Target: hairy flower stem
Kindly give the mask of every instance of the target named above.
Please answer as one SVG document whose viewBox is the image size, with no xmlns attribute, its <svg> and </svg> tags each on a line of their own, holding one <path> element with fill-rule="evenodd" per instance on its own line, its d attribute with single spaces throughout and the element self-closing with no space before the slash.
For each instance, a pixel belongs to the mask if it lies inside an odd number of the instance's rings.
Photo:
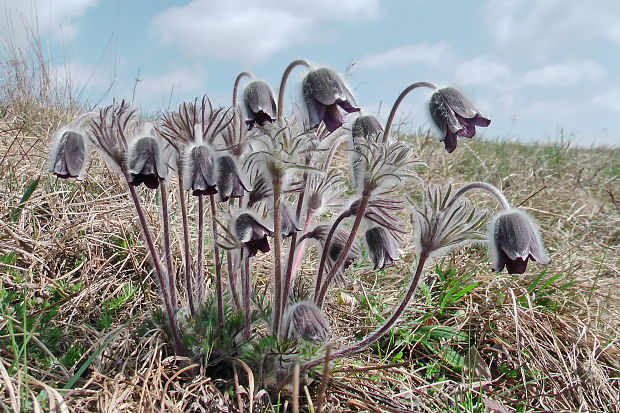
<svg viewBox="0 0 620 413">
<path fill-rule="evenodd" d="M 322 252 L 320 260 L 315 283 L 314 298 L 315 302 L 318 302 L 318 297 L 320 293 L 322 284 L 322 277 L 325 269 L 328 253 L 329 247 L 334 234 L 337 228 L 342 221 L 349 216 L 350 216 L 346 210 L 336 218 L 329 231 L 324 241 L 323 246 Z"/>
<path fill-rule="evenodd" d="M 189 227 L 187 214 L 186 195 L 184 189 L 183 173 L 179 168 L 177 172 L 178 186 L 182 220 L 183 239 L 184 257 L 185 264 L 184 265 L 184 277 L 190 311 L 191 315 L 195 315 L 196 310 L 194 300 L 194 292 L 192 284 L 192 270 L 191 261 L 190 244 Z"/>
<path fill-rule="evenodd" d="M 392 108 L 387 121 L 385 127 L 383 134 L 383 142 L 386 143 L 390 135 L 391 129 L 397 110 L 401 103 L 408 93 L 412 92 L 411 91 L 420 87 L 426 87 L 436 91 L 437 87 L 435 84 L 428 82 L 417 82 L 410 85 L 401 92 L 394 104 Z"/>
<path fill-rule="evenodd" d="M 292 267 L 291 274 L 293 280 L 299 268 L 304 255 L 307 243 L 306 240 L 302 240 L 296 247 L 295 255 L 295 259 Z M 312 219 L 314 215 L 314 211 L 309 210 L 306 216 L 306 220 L 302 232 L 302 236 L 307 233 L 312 223 Z"/>
<path fill-rule="evenodd" d="M 339 268 L 343 265 L 352 246 L 357 232 L 364 216 L 368 204 L 370 199 L 371 191 L 366 187 L 363 192 L 356 217 L 352 227 L 351 227 L 349 236 L 337 260 L 326 277 L 324 283 L 320 288 L 319 295 L 315 298 L 315 302 L 320 309 L 324 301 L 327 290 L 334 279 Z M 326 248 L 330 248 L 329 247 L 326 242 Z"/>
<path fill-rule="evenodd" d="M 255 79 L 254 78 L 254 75 L 250 72 L 245 71 L 240 73 L 239 73 L 236 78 L 234 84 L 232 98 L 232 105 L 233 109 L 236 109 L 237 105 L 238 88 L 241 80 L 245 77 L 246 77 L 251 80 Z"/>
<path fill-rule="evenodd" d="M 297 242 L 297 232 L 294 232 L 291 237 L 290 245 L 289 247 L 285 277 L 280 304 L 280 309 L 279 313 L 281 317 L 285 313 L 292 282 L 294 276 L 293 267 Z M 296 220 L 298 223 L 303 207 L 303 203 L 305 195 L 305 185 L 297 198 Z M 308 178 L 307 172 L 305 171 L 302 182 L 307 182 Z"/>
<path fill-rule="evenodd" d="M 302 59 L 297 59 L 290 63 L 285 70 L 282 76 L 278 96 L 277 114 L 278 120 L 278 124 L 282 125 L 284 120 L 283 114 L 284 98 L 284 94 L 287 81 L 293 69 L 298 66 L 303 66 L 309 69 L 310 67 L 309 63 Z"/>
<path fill-rule="evenodd" d="M 171 302 L 176 306 L 177 303 L 175 275 L 173 265 L 172 248 L 171 243 L 169 223 L 169 218 L 168 197 L 167 188 L 164 182 L 160 182 L 159 188 L 160 194 L 162 213 L 163 241 L 169 288 Z"/>
<path fill-rule="evenodd" d="M 183 355 L 184 351 L 176 321 L 176 310 L 175 306 L 171 300 L 168 291 L 168 286 L 165 281 L 164 273 L 150 229 L 143 209 L 135 188 L 133 185 L 129 184 L 129 177 L 125 171 L 125 178 L 127 182 L 131 196 L 135 206 L 149 252 L 154 265 L 155 271 L 162 293 L 162 297 L 169 320 L 175 354 L 179 355 Z"/>
<path fill-rule="evenodd" d="M 216 292 L 217 308 L 218 326 L 223 326 L 224 319 L 223 304 L 223 295 L 221 269 L 221 261 L 219 251 L 217 231 L 217 211 L 215 197 L 212 193 L 210 196 L 212 231 L 212 239 L 213 247 L 216 282 Z"/>
<path fill-rule="evenodd" d="M 238 281 L 237 277 L 237 273 L 234 268 L 235 268 L 233 261 L 233 254 L 227 251 L 227 270 L 229 278 L 229 285 L 233 302 L 235 309 L 239 311 L 242 307 L 239 299 L 237 281 Z"/>
<path fill-rule="evenodd" d="M 343 349 L 337 351 L 332 354 L 332 359 L 347 357 L 358 352 L 362 351 L 382 337 L 398 320 L 408 305 L 420 281 L 424 267 L 429 255 L 425 250 L 420 255 L 415 274 L 403 298 L 393 311 L 391 316 L 378 328 L 363 339 Z M 325 361 L 324 357 L 309 362 L 301 366 L 300 370 L 303 372 Z"/>
<path fill-rule="evenodd" d="M 244 315 L 244 322 L 243 339 L 247 341 L 250 339 L 251 333 L 251 302 L 250 291 L 251 287 L 250 266 L 250 258 L 244 258 L 242 265 L 242 274 L 241 281 L 242 295 Z"/>
<path fill-rule="evenodd" d="M 272 312 L 273 322 L 273 334 L 278 336 L 281 318 L 280 309 L 281 311 L 282 287 L 281 246 L 282 238 L 280 216 L 280 200 L 282 189 L 282 182 L 280 177 L 273 177 L 273 190 L 274 202 L 273 206 L 274 232 L 274 286 Z"/>
<path fill-rule="evenodd" d="M 204 211 L 204 202 L 203 195 L 197 195 L 198 201 L 198 209 L 197 213 L 198 215 L 197 248 L 196 273 L 196 284 L 195 295 L 198 304 L 202 304 L 204 298 L 203 291 L 205 282 L 204 277 Z"/>
<path fill-rule="evenodd" d="M 507 200 L 504 196 L 502 192 L 496 187 L 492 185 L 485 182 L 472 182 L 462 187 L 453 195 L 448 203 L 444 209 L 448 209 L 456 200 L 462 196 L 467 192 L 474 189 L 481 189 L 486 191 L 492 195 L 498 202 L 502 209 L 510 209 L 510 205 Z"/>
</svg>

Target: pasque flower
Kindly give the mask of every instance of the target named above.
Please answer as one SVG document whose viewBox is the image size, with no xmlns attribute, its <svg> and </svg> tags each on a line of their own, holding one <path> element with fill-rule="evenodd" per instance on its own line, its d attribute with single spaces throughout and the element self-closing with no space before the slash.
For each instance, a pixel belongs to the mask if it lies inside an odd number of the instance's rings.
<svg viewBox="0 0 620 413">
<path fill-rule="evenodd" d="M 451 153 L 456 149 L 457 143 L 457 137 L 463 137 L 472 138 L 476 132 L 475 126 L 484 127 L 490 126 L 491 120 L 481 115 L 471 102 L 459 91 L 450 87 L 439 89 L 432 95 L 429 105 L 430 114 L 435 124 L 440 130 L 446 150 Z"/>
<path fill-rule="evenodd" d="M 184 179 L 185 189 L 192 190 L 192 196 L 217 194 L 217 170 L 213 153 L 210 148 L 204 145 L 200 145 L 189 148 L 183 168 L 185 175 Z"/>
<path fill-rule="evenodd" d="M 374 265 L 374 269 L 381 269 L 388 265 L 392 264 L 399 257 L 395 249 L 394 243 L 388 231 L 382 227 L 374 227 L 366 231 L 365 237 L 370 257 Z"/>
<path fill-rule="evenodd" d="M 253 81 L 245 88 L 243 98 L 247 118 L 244 122 L 248 125 L 248 129 L 252 129 L 256 125 L 263 126 L 267 123 L 274 123 L 277 117 L 277 111 L 276 104 L 274 100 L 272 92 L 268 84 L 262 81 Z"/>
<path fill-rule="evenodd" d="M 320 68 L 313 71 L 309 72 L 303 80 L 302 87 L 303 94 L 308 112 L 310 127 L 314 128 L 323 121 L 328 131 L 333 132 L 343 124 L 344 120 L 342 111 L 349 113 L 360 111 L 361 108 L 356 106 L 355 100 L 351 93 L 339 76 L 332 70 L 325 68 Z"/>
<path fill-rule="evenodd" d="M 328 268 L 331 268 L 338 260 L 343 250 L 349 235 L 347 231 L 343 229 L 336 229 L 329 246 L 327 258 Z M 335 280 L 340 283 L 344 282 L 343 276 L 345 271 L 360 257 L 361 253 L 360 248 L 357 242 L 354 242 L 348 253 L 344 262 L 337 272 L 338 278 Z M 325 240 L 330 229 L 329 225 L 321 224 L 323 225 L 318 225 L 311 231 L 305 234 L 302 239 L 305 238 L 310 238 L 318 240 L 321 244 L 321 248 L 324 248 Z"/>
<path fill-rule="evenodd" d="M 71 178 L 83 179 L 82 174 L 86 166 L 87 154 L 87 142 L 82 134 L 76 131 L 68 130 L 61 134 L 54 143 L 51 154 L 49 164 L 49 171 L 62 179 Z"/>
<path fill-rule="evenodd" d="M 227 201 L 231 198 L 239 198 L 243 197 L 245 192 L 250 190 L 250 186 L 247 182 L 245 175 L 233 157 L 229 155 L 222 155 L 217 159 L 218 169 L 218 178 L 217 183 L 218 191 L 220 194 L 220 200 L 223 202 Z"/>
<path fill-rule="evenodd" d="M 378 120 L 374 116 L 370 115 L 364 115 L 356 118 L 352 126 L 352 138 L 354 144 L 361 139 L 376 141 L 379 136 L 383 131 L 383 128 Z"/>
<path fill-rule="evenodd" d="M 167 176 L 168 168 L 163 159 L 162 151 L 159 143 L 157 139 L 151 136 L 145 136 L 136 139 L 129 146 L 127 157 L 127 162 L 129 177 L 129 182 L 131 185 L 138 186 L 143 183 L 147 187 L 151 189 L 155 189 L 159 186 L 159 182 Z"/>
<path fill-rule="evenodd" d="M 501 271 L 506 267 L 509 274 L 523 274 L 527 266 L 528 260 L 532 259 L 544 265 L 549 264 L 551 260 L 546 253 L 537 226 L 531 217 L 523 211 L 518 209 L 508 209 L 497 214 L 490 223 L 488 236 L 494 271 Z"/>
<path fill-rule="evenodd" d="M 248 253 L 248 257 L 254 257 L 258 251 L 265 253 L 271 251 L 267 237 L 274 235 L 273 231 L 262 223 L 249 212 L 243 212 L 234 220 L 234 228 L 235 234 L 239 242 L 241 242 Z"/>
<path fill-rule="evenodd" d="M 324 343 L 329 339 L 330 333 L 330 329 L 327 320 L 317 305 L 310 301 L 300 301 L 290 306 L 284 318 L 284 335 L 289 336 L 298 337 L 306 341 L 316 344 Z"/>
</svg>

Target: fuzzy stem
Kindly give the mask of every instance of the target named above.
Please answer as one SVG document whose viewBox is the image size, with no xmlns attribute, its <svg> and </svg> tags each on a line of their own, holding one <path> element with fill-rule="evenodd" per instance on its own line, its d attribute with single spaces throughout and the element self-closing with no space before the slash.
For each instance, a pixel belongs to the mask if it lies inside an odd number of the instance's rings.
<svg viewBox="0 0 620 413">
<path fill-rule="evenodd" d="M 446 207 L 447 210 L 456 200 L 462 196 L 467 192 L 474 189 L 481 189 L 486 191 L 492 195 L 498 202 L 502 209 L 510 209 L 510 205 L 507 200 L 502 193 L 498 188 L 488 183 L 484 182 L 472 182 L 462 187 L 454 194 L 449 202 Z"/>
<path fill-rule="evenodd" d="M 203 195 L 197 195 L 198 201 L 198 212 L 197 210 L 198 217 L 197 250 L 196 273 L 196 287 L 195 291 L 197 304 L 202 304 L 204 297 L 203 293 L 205 280 L 204 277 L 204 236 L 204 202 Z"/>
<path fill-rule="evenodd" d="M 334 279 L 339 268 L 343 265 L 352 246 L 358 230 L 365 214 L 366 208 L 370 199 L 370 190 L 365 188 L 362 195 L 358 211 L 347 241 L 336 262 L 326 277 L 325 281 L 321 287 L 319 295 L 315 300 L 315 302 L 320 309 L 324 301 L 327 290 Z"/>
<path fill-rule="evenodd" d="M 396 112 L 402 101 L 406 96 L 410 92 L 415 89 L 421 87 L 426 87 L 435 90 L 438 88 L 435 84 L 428 82 L 417 82 L 410 85 L 401 92 L 394 104 L 389 115 L 384 131 L 383 136 L 383 142 L 386 143 L 388 139 Z"/>
<path fill-rule="evenodd" d="M 159 185 L 160 191 L 162 214 L 163 239 L 164 247 L 165 259 L 167 267 L 169 289 L 171 302 L 176 306 L 177 302 L 176 291 L 175 273 L 174 273 L 172 252 L 169 222 L 169 216 L 168 199 L 167 188 L 163 180 Z"/>
<path fill-rule="evenodd" d="M 309 69 L 310 67 L 309 63 L 302 59 L 297 59 L 290 63 L 285 70 L 282 76 L 278 96 L 278 104 L 277 108 L 278 114 L 278 123 L 282 126 L 283 120 L 284 92 L 288 78 L 293 69 L 298 66 L 303 66 Z"/>
<path fill-rule="evenodd" d="M 134 186 L 129 183 L 129 177 L 126 172 L 124 174 L 140 222 L 145 239 L 155 270 L 158 281 L 162 291 L 162 296 L 170 324 L 170 328 L 173 340 L 173 344 L 174 350 L 177 355 L 183 355 L 184 351 L 176 321 L 176 309 L 170 298 L 168 291 L 168 287 L 165 282 L 164 271 L 162 267 L 148 223 L 138 195 Z"/>
<path fill-rule="evenodd" d="M 229 278 L 229 285 L 234 306 L 237 310 L 241 310 L 241 304 L 238 293 L 238 288 L 237 284 L 238 280 L 233 261 L 233 254 L 227 251 L 227 270 Z"/>
<path fill-rule="evenodd" d="M 333 353 L 331 358 L 335 359 L 349 356 L 362 351 L 382 337 L 398 320 L 408 305 L 419 283 L 426 262 L 428 258 L 428 252 L 422 252 L 417 265 L 416 272 L 404 296 L 398 305 L 393 311 L 391 316 L 379 327 L 374 331 L 368 335 L 362 340 L 355 343 L 350 346 Z M 324 358 L 314 360 L 302 365 L 300 369 L 302 372 L 323 362 Z"/>
<path fill-rule="evenodd" d="M 294 279 L 299 268 L 305 252 L 306 246 L 307 245 L 306 240 L 302 240 L 296 247 L 295 255 L 295 259 L 292 267 L 291 274 L 292 279 Z M 308 231 L 311 224 L 314 211 L 308 211 L 303 229 L 302 234 L 306 234 Z"/>
<path fill-rule="evenodd" d="M 292 272 L 295 255 L 295 251 L 297 243 L 297 232 L 292 234 L 288 254 L 286 272 L 284 283 L 284 287 L 282 291 L 280 305 L 280 310 L 279 314 L 282 315 L 285 313 L 294 273 Z M 305 187 L 300 193 L 297 201 L 296 220 L 298 222 L 301 215 L 305 193 Z M 303 182 L 307 182 L 308 175 L 306 171 L 303 176 Z"/>
<path fill-rule="evenodd" d="M 332 144 L 330 148 L 330 150 L 323 166 L 323 172 L 327 172 L 333 158 L 338 147 L 344 142 L 348 139 L 348 136 L 343 134 L 343 135 L 336 138 Z"/>
<path fill-rule="evenodd" d="M 342 221 L 346 218 L 350 216 L 347 210 L 338 216 L 332 225 L 323 243 L 323 247 L 316 279 L 315 283 L 314 298 L 316 303 L 321 290 L 322 284 L 322 277 L 325 269 L 328 253 L 329 247 L 334 234 L 337 228 Z"/>
<path fill-rule="evenodd" d="M 281 248 L 282 239 L 280 216 L 280 201 L 282 186 L 281 178 L 273 177 L 273 193 L 274 199 L 273 203 L 274 235 L 274 282 L 273 305 L 272 315 L 273 319 L 273 329 L 274 335 L 278 336 L 281 316 L 280 312 L 281 308 L 282 288 Z"/>
<path fill-rule="evenodd" d="M 250 80 L 254 80 L 254 75 L 250 72 L 244 71 L 240 73 L 239 73 L 236 78 L 234 83 L 232 99 L 232 106 L 235 110 L 237 106 L 237 104 L 238 88 L 241 80 L 245 77 L 249 78 Z"/>
<path fill-rule="evenodd" d="M 242 265 L 242 275 L 241 279 L 242 285 L 242 294 L 244 314 L 244 322 L 243 339 L 247 341 L 251 335 L 251 306 L 250 289 L 251 285 L 250 276 L 250 258 L 244 258 Z"/>
<path fill-rule="evenodd" d="M 190 246 L 189 227 L 187 214 L 186 195 L 184 189 L 183 174 L 179 167 L 177 172 L 178 186 L 182 220 L 183 236 L 184 258 L 185 261 L 184 270 L 185 285 L 187 292 L 188 301 L 191 315 L 194 315 L 196 310 L 194 300 L 194 292 L 192 286 L 192 272 Z"/>
<path fill-rule="evenodd" d="M 216 282 L 217 315 L 218 319 L 218 326 L 223 326 L 224 319 L 223 304 L 223 295 L 221 269 L 221 261 L 219 253 L 217 230 L 217 211 L 215 197 L 212 193 L 210 196 L 212 230 L 212 236 L 214 259 Z"/>
</svg>

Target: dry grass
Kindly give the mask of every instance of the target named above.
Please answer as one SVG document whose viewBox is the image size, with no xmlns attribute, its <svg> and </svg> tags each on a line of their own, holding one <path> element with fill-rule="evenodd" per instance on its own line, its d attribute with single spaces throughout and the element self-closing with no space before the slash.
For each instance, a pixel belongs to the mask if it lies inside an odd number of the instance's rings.
<svg viewBox="0 0 620 413">
<path fill-rule="evenodd" d="M 432 266 L 427 267 L 427 282 L 414 299 L 400 329 L 367 353 L 336 362 L 329 377 L 323 412 L 358 411 L 573 411 L 620 412 L 620 302 L 616 294 L 620 275 L 620 151 L 607 148 L 579 149 L 564 144 L 532 145 L 474 140 L 461 143 L 456 153 L 447 155 L 435 138 L 420 134 L 411 138 L 430 168 L 419 170 L 425 181 L 439 183 L 448 179 L 457 185 L 474 180 L 485 180 L 502 188 L 510 201 L 528 210 L 539 221 L 553 261 L 538 284 L 534 283 L 543 268 L 532 264 L 523 277 L 492 273 L 485 249 L 476 245 L 436 261 L 443 275 L 435 275 Z M 265 391 L 238 363 L 234 379 L 210 378 L 196 361 L 172 357 L 164 334 L 160 330 L 142 331 L 138 327 L 161 305 L 132 209 L 123 188 L 96 157 L 91 164 L 85 183 L 59 181 L 46 173 L 48 134 L 74 115 L 62 105 L 43 106 L 41 97 L 25 95 L 25 100 L 4 96 L 9 105 L 0 126 L 0 389 L 0 411 L 49 411 L 207 412 L 248 410 L 251 395 L 255 411 L 278 411 L 278 395 Z M 415 259 L 410 238 L 405 239 L 400 263 L 385 272 L 371 272 L 363 262 L 354 269 L 351 285 L 328 299 L 328 313 L 336 336 L 335 347 L 371 330 L 396 302 Z M 419 331 L 430 326 L 450 327 L 464 333 L 466 338 L 442 337 L 426 342 Z M 316 401 L 320 368 L 300 392 L 302 411 Z M 16 220 L 12 216 L 29 184 L 40 176 L 38 187 Z M 475 283 L 475 287 L 454 302 L 444 300 L 450 287 Z M 446 348 L 463 357 L 464 369 L 449 363 Z M 420 187 L 413 185 L 402 189 L 415 199 L 421 195 Z M 63 389 L 84 363 L 89 366 L 68 389 Z M 305 277 L 312 275 L 312 258 L 304 266 Z M 149 207 L 150 219 L 157 220 L 157 208 Z M 493 208 L 487 198 L 475 198 Z M 544 281 L 561 274 L 546 287 Z"/>
</svg>

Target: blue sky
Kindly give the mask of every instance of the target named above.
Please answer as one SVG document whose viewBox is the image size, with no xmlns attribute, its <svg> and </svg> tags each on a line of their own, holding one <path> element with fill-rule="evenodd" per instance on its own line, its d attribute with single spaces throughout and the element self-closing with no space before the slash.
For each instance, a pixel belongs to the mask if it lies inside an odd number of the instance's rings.
<svg viewBox="0 0 620 413">
<path fill-rule="evenodd" d="M 410 83 L 423 80 L 459 88 L 474 101 L 481 112 L 492 119 L 491 126 L 482 132 L 485 136 L 544 142 L 558 138 L 560 130 L 577 145 L 620 144 L 620 1 L 616 0 L 318 0 L 306 1 L 280 0 L 227 0 L 122 1 L 118 0 L 0 0 L 10 25 L 0 19 L 2 43 L 8 38 L 25 39 L 23 25 L 37 26 L 58 83 L 70 79 L 83 100 L 91 104 L 109 104 L 114 97 L 129 99 L 149 113 L 176 108 L 180 102 L 206 93 L 219 105 L 229 105 L 233 80 L 240 71 L 248 70 L 277 88 L 283 68 L 293 59 L 304 58 L 318 65 L 325 65 L 345 74 L 347 80 L 365 111 L 385 119 L 397 95 Z M 431 125 L 426 110 L 427 92 L 413 92 L 400 108 L 403 132 Z M 289 87 L 291 100 L 296 97 L 295 88 L 304 74 L 297 69 Z"/>
</svg>

